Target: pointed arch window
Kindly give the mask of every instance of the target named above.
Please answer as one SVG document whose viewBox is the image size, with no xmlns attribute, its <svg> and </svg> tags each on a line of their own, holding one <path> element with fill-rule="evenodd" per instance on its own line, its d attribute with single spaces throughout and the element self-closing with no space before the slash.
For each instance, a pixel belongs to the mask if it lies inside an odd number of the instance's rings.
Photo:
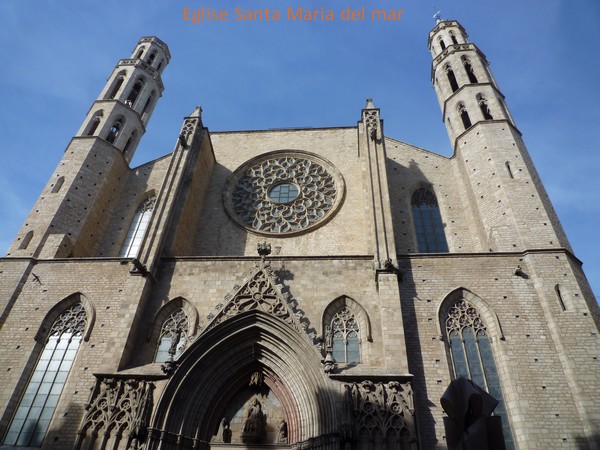
<svg viewBox="0 0 600 450">
<path fill-rule="evenodd" d="M 99 110 L 99 112 L 95 114 L 90 123 L 89 129 L 88 130 L 85 134 L 87 135 L 85 136 L 93 136 L 101 122 L 103 116 L 103 112 Z"/>
<path fill-rule="evenodd" d="M 145 49 L 145 47 L 141 47 L 136 56 L 136 59 L 141 59 L 144 53 Z"/>
<path fill-rule="evenodd" d="M 134 104 L 138 97 L 144 85 L 144 79 L 142 78 L 138 78 L 140 79 L 137 79 L 127 98 L 126 103 L 127 104 L 132 106 Z"/>
<path fill-rule="evenodd" d="M 485 120 L 493 120 L 493 117 L 491 113 L 488 105 L 487 100 L 482 94 L 477 94 L 476 98 L 480 107 L 483 116 Z"/>
<path fill-rule="evenodd" d="M 60 315 L 52 326 L 38 361 L 4 439 L 4 444 L 8 445 L 38 447 L 42 444 L 56 406 L 65 384 L 85 330 L 87 319 L 85 309 L 81 303 L 76 303 Z"/>
<path fill-rule="evenodd" d="M 419 188 L 413 194 L 411 198 L 411 204 L 415 229 L 419 252 L 425 253 L 444 252 L 448 252 L 448 247 L 444 232 L 444 228 L 437 200 L 435 194 L 427 188 Z"/>
<path fill-rule="evenodd" d="M 331 322 L 330 327 L 332 350 L 332 355 L 335 361 L 339 363 L 356 363 L 360 362 L 360 330 L 357 319 L 352 311 L 349 308 L 345 307 L 335 314 Z"/>
<path fill-rule="evenodd" d="M 465 130 L 471 127 L 472 125 L 468 112 L 464 104 L 463 103 L 459 103 L 457 107 L 458 112 L 461 118 Z"/>
<path fill-rule="evenodd" d="M 458 43 L 458 42 L 456 37 L 452 31 L 450 31 L 449 34 L 451 38 L 453 44 L 457 45 Z"/>
<path fill-rule="evenodd" d="M 123 154 L 127 155 L 132 146 L 135 142 L 137 139 L 137 130 L 133 130 L 133 131 L 130 136 L 125 145 L 123 150 Z"/>
<path fill-rule="evenodd" d="M 462 59 L 463 65 L 468 76 L 470 83 L 478 83 L 478 81 L 474 72 L 474 70 L 469 59 L 470 58 L 463 57 Z"/>
<path fill-rule="evenodd" d="M 452 91 L 452 92 L 456 92 L 458 89 L 458 84 L 454 73 L 452 69 L 448 63 L 445 67 L 445 69 Z"/>
<path fill-rule="evenodd" d="M 134 216 L 119 255 L 121 257 L 135 257 L 137 256 L 148 227 L 156 201 L 156 196 L 151 196 L 142 203 L 136 212 Z"/>
<path fill-rule="evenodd" d="M 445 320 L 445 330 L 455 377 L 466 377 L 487 391 L 499 402 L 494 414 L 502 417 L 503 432 L 507 449 L 511 450 L 515 448 L 510 425 L 507 415 L 504 399 L 487 329 L 478 310 L 464 298 L 460 298 L 449 307 Z"/>
<path fill-rule="evenodd" d="M 117 119 L 113 124 L 110 129 L 106 139 L 107 143 L 114 144 L 117 138 L 120 134 L 124 126 L 124 122 L 123 119 Z"/>
<path fill-rule="evenodd" d="M 170 352 L 173 353 L 173 358 L 177 360 L 187 346 L 189 333 L 189 320 L 187 315 L 184 310 L 180 308 L 174 311 L 163 324 L 160 335 L 154 362 L 164 362 L 170 359 Z"/>
<path fill-rule="evenodd" d="M 119 74 L 119 75 L 116 79 L 115 83 L 110 91 L 110 94 L 108 95 L 108 99 L 115 99 L 119 91 L 122 86 L 125 79 L 125 73 L 123 72 Z"/>
<path fill-rule="evenodd" d="M 446 47 L 445 43 L 442 38 L 441 35 L 439 38 L 438 36 L 438 41 L 442 50 L 442 51 L 446 49 Z"/>
</svg>

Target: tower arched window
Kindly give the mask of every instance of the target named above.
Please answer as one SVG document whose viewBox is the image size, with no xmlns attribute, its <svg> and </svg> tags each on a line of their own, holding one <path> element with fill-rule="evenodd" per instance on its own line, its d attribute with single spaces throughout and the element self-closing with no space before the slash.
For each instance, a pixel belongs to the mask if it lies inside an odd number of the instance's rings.
<svg viewBox="0 0 600 450">
<path fill-rule="evenodd" d="M 123 72 L 118 75 L 118 76 L 115 80 L 114 84 L 112 87 L 108 96 L 108 99 L 115 99 L 118 93 L 122 86 L 125 79 L 125 73 Z"/>
<path fill-rule="evenodd" d="M 103 115 L 102 111 L 96 113 L 90 122 L 89 128 L 85 134 L 87 135 L 85 136 L 93 136 L 97 129 L 98 129 L 99 125 L 101 122 Z"/>
<path fill-rule="evenodd" d="M 455 92 L 458 90 L 458 84 L 454 73 L 452 69 L 448 63 L 445 67 L 445 71 L 447 75 L 452 91 Z"/>
<path fill-rule="evenodd" d="M 114 144 L 117 138 L 120 134 L 124 126 L 124 122 L 123 119 L 117 119 L 113 124 L 110 129 L 106 139 L 107 143 Z"/>
<path fill-rule="evenodd" d="M 141 47 L 138 52 L 136 56 L 136 59 L 141 59 L 144 53 L 145 49 L 145 47 Z"/>
<path fill-rule="evenodd" d="M 478 83 L 478 81 L 473 68 L 470 61 L 468 57 L 463 57 L 462 60 L 465 70 L 469 79 L 470 83 Z"/>
<path fill-rule="evenodd" d="M 441 35 L 439 38 L 438 36 L 438 41 L 442 51 L 446 49 L 446 47 L 445 43 L 442 38 Z"/>
<path fill-rule="evenodd" d="M 453 44 L 457 45 L 458 43 L 458 42 L 456 37 L 452 31 L 450 31 L 449 34 L 451 38 Z"/>
<path fill-rule="evenodd" d="M 150 53 L 148 60 L 148 64 L 152 65 L 155 60 L 156 56 L 156 52 L 154 51 Z"/>
<path fill-rule="evenodd" d="M 137 139 L 137 130 L 134 130 L 129 138 L 126 143 L 123 149 L 123 154 L 127 155 L 127 154 L 131 148 L 132 144 L 133 145 Z"/>
<path fill-rule="evenodd" d="M 144 79 L 140 78 L 136 80 L 136 81 L 127 98 L 126 103 L 130 105 L 133 105 L 137 99 L 144 85 Z"/>
<path fill-rule="evenodd" d="M 445 331 L 455 377 L 466 377 L 487 391 L 499 402 L 495 410 L 494 414 L 502 417 L 503 432 L 507 449 L 515 449 L 510 425 L 507 415 L 506 408 L 490 340 L 486 326 L 478 310 L 468 301 L 464 298 L 460 298 L 449 307 L 445 319 Z"/>
<path fill-rule="evenodd" d="M 330 335 L 329 338 L 332 348 L 332 355 L 335 361 L 339 363 L 356 363 L 360 362 L 360 329 L 357 319 L 352 311 L 347 307 L 345 307 L 335 314 L 331 322 L 329 331 Z"/>
<path fill-rule="evenodd" d="M 411 205 L 419 252 L 424 253 L 448 252 L 448 247 L 438 204 L 436 197 L 432 191 L 426 188 L 419 188 L 411 195 Z"/>
<path fill-rule="evenodd" d="M 477 94 L 476 98 L 477 100 L 483 116 L 485 120 L 493 120 L 493 117 L 491 113 L 488 105 L 487 100 L 482 94 Z"/>
<path fill-rule="evenodd" d="M 463 103 L 459 103 L 457 109 L 462 121 L 465 130 L 471 127 L 472 125 L 468 112 L 464 104 Z"/>
<path fill-rule="evenodd" d="M 87 318 L 85 310 L 82 304 L 78 302 L 62 313 L 54 323 L 51 328 L 30 380 L 21 399 L 4 440 L 5 445 L 37 447 L 41 446 L 74 360 L 85 330 Z"/>
<path fill-rule="evenodd" d="M 147 100 L 142 111 L 142 117 L 143 115 L 148 113 L 150 109 L 153 104 L 156 95 L 155 91 L 152 91 Z"/>
<path fill-rule="evenodd" d="M 155 362 L 164 362 L 170 359 L 171 353 L 176 361 L 188 345 L 189 325 L 189 320 L 187 315 L 184 310 L 180 308 L 174 311 L 165 321 L 162 326 L 155 356 Z"/>
<path fill-rule="evenodd" d="M 136 257 L 138 253 L 149 224 L 157 197 L 151 196 L 142 203 L 135 214 L 119 254 L 120 257 Z"/>
</svg>

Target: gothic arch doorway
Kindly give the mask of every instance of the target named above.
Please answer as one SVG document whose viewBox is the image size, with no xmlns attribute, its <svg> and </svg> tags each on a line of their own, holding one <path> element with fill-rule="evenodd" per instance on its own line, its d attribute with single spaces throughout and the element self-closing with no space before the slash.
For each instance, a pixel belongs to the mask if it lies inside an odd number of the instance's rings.
<svg viewBox="0 0 600 450">
<path fill-rule="evenodd" d="M 333 448 L 339 426 L 335 410 L 336 405 L 334 388 L 322 369 L 319 353 L 306 337 L 278 318 L 258 310 L 241 313 L 223 322 L 201 335 L 182 356 L 177 369 L 165 386 L 156 406 L 149 435 L 148 448 L 157 450 L 227 448 L 251 448 L 256 445 L 270 444 L 280 448 L 291 448 L 292 444 L 303 443 L 303 448 L 325 449 Z"/>
</svg>

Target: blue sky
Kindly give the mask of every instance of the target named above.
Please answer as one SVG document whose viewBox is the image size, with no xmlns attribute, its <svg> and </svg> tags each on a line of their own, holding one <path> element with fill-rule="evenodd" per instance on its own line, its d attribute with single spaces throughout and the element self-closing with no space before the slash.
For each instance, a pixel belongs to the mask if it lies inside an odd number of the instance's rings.
<svg viewBox="0 0 600 450">
<path fill-rule="evenodd" d="M 3 44 L 4 64 L 0 86 L 0 218 L 0 250 L 3 254 L 9 246 L 118 59 L 127 58 L 140 36 L 157 35 L 169 45 L 173 57 L 162 78 L 166 87 L 134 159 L 134 166 L 172 151 L 183 117 L 202 104 L 205 124 L 212 131 L 293 127 L 354 126 L 367 97 L 372 97 L 384 118 L 386 135 L 449 156 L 451 150 L 431 81 L 427 36 L 434 23 L 432 2 L 415 0 L 100 0 L 1 0 L 0 5 L 0 34 Z M 600 60 L 597 56 L 600 3 L 596 0 L 563 1 L 559 0 L 434 0 L 444 19 L 458 19 L 491 63 L 491 69 L 521 132 L 578 258 L 584 262 L 584 268 L 597 296 L 600 292 L 600 240 L 597 235 L 600 216 L 600 110 L 598 94 Z M 345 9 L 401 9 L 405 11 L 398 22 L 286 21 L 255 21 L 205 22 L 197 25 L 183 21 L 183 7 L 227 9 L 278 9 L 284 13 L 288 6 L 339 12 Z"/>
</svg>

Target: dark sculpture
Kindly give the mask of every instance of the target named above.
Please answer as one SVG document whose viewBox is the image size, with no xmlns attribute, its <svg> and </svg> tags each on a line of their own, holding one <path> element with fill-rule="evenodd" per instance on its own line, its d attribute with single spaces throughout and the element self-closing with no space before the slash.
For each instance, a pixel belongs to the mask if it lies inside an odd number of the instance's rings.
<svg viewBox="0 0 600 450">
<path fill-rule="evenodd" d="M 501 417 L 491 415 L 498 403 L 493 397 L 470 380 L 461 377 L 452 381 L 441 398 L 441 404 L 448 417 L 444 417 L 444 423 L 448 450 L 506 450 L 502 432 Z"/>
<path fill-rule="evenodd" d="M 263 438 L 265 429 L 265 417 L 262 411 L 261 403 L 255 398 L 250 409 L 242 431 L 242 439 L 244 442 L 257 443 Z"/>
</svg>

